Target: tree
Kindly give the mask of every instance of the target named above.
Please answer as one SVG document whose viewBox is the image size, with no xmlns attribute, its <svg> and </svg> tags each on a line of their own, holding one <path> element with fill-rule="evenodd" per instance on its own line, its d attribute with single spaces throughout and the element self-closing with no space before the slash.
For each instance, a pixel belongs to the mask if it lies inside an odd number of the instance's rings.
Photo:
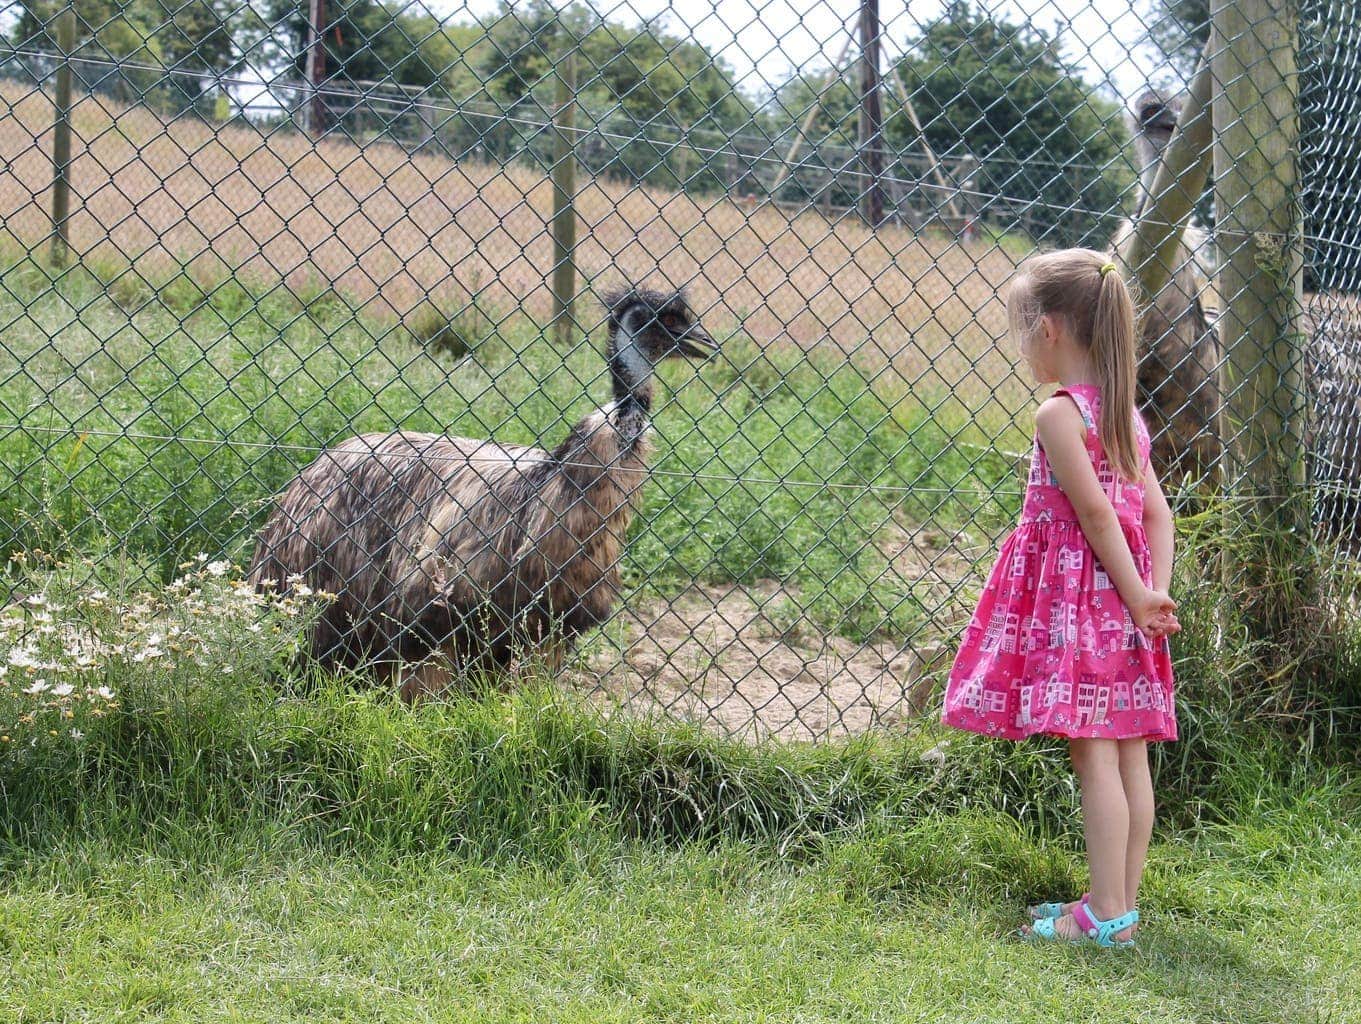
<svg viewBox="0 0 1361 1024">
<path fill-rule="evenodd" d="M 1023 209 L 1037 237 L 1069 245 L 1105 245 L 1133 176 L 1127 151 L 1127 138 L 1119 105 L 1098 95 L 1063 56 L 1059 43 L 1040 30 L 974 9 L 968 2 L 954 2 L 937 18 L 927 23 L 895 70 L 912 99 L 928 141 L 940 157 L 971 155 L 980 162 L 980 190 Z M 917 133 L 903 110 L 887 118 L 885 133 L 900 153 L 912 149 Z"/>
<path fill-rule="evenodd" d="M 249 8 L 231 0 L 82 0 L 76 7 L 76 55 L 96 59 L 112 59 L 122 64 L 113 89 L 127 99 L 160 106 L 173 113 L 197 101 L 210 90 L 217 77 L 238 67 L 245 44 L 254 36 L 249 23 Z M 23 0 L 11 37 L 16 47 L 56 51 L 56 17 L 70 5 L 64 0 Z M 167 73 L 158 73 L 150 68 L 165 68 Z"/>
</svg>

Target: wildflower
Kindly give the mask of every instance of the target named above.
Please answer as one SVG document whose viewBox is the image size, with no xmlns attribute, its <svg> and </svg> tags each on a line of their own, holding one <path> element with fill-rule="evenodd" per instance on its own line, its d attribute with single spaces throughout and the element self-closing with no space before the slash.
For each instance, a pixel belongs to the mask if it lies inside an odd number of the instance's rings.
<svg viewBox="0 0 1361 1024">
<path fill-rule="evenodd" d="M 41 608 L 46 606 L 47 602 L 45 597 L 40 594 L 34 594 L 25 599 L 25 603 L 34 608 Z"/>
<path fill-rule="evenodd" d="M 17 647 L 11 649 L 8 655 L 8 661 L 11 666 L 22 668 L 31 668 L 38 666 L 38 661 L 34 656 L 34 652 L 26 648 Z"/>
<path fill-rule="evenodd" d="M 229 572 L 231 567 L 229 562 L 220 560 L 208 563 L 205 567 L 205 571 L 211 576 L 217 578 L 223 577 Z"/>
<path fill-rule="evenodd" d="M 114 691 L 106 686 L 100 686 L 94 691 L 98 696 L 106 700 L 111 700 L 114 696 Z"/>
<path fill-rule="evenodd" d="M 87 593 L 87 600 L 91 602 L 100 602 L 108 599 L 108 593 L 102 589 L 97 588 Z"/>
<path fill-rule="evenodd" d="M 77 729 L 71 729 L 70 734 L 71 738 L 78 741 L 84 738 L 84 733 Z"/>
<path fill-rule="evenodd" d="M 42 693 L 49 689 L 49 685 L 45 679 L 38 679 L 21 692 L 30 695 L 37 695 Z"/>
<path fill-rule="evenodd" d="M 52 695 L 60 698 L 69 696 L 74 690 L 74 686 L 68 683 L 61 683 L 52 688 Z"/>
</svg>

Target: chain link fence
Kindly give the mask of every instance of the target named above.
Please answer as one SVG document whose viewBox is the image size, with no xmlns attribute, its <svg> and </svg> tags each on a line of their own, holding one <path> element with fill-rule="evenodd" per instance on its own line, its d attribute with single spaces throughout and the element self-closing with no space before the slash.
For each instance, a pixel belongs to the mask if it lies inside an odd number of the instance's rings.
<svg viewBox="0 0 1361 1024">
<path fill-rule="evenodd" d="M 200 552 L 249 565 L 265 532 L 255 576 L 287 587 L 291 571 L 341 595 L 316 652 L 339 664 L 393 662 L 396 686 L 433 689 L 462 670 L 517 671 L 542 658 L 566 685 L 635 712 L 681 715 L 739 734 L 813 739 L 893 724 L 928 707 L 986 567 L 1021 506 L 1035 391 L 1005 339 L 1004 289 L 1019 260 L 1045 246 L 1117 246 L 1150 295 L 1140 379 L 1158 462 L 1182 502 L 1261 481 L 1260 493 L 1308 498 L 1315 527 L 1348 536 L 1355 526 L 1361 360 L 1355 144 L 1361 122 L 1355 4 L 1315 2 L 1241 23 L 1182 0 L 1119 7 L 1074 1 L 896 6 L 854 2 L 561 5 L 353 0 L 93 0 L 79 4 L 0 1 L 0 548 L 119 553 L 160 579 Z M 660 359 L 662 340 L 704 356 L 706 334 L 719 351 L 703 361 Z M 432 646 L 457 653 L 457 664 L 418 661 Z M 1287 311 L 1264 344 L 1260 324 Z"/>
</svg>

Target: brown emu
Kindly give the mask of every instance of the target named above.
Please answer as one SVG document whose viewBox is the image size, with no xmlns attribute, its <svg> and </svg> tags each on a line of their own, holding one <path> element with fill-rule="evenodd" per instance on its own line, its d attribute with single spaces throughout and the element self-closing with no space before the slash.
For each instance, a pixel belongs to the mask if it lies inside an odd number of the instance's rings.
<svg viewBox="0 0 1361 1024">
<path fill-rule="evenodd" d="M 458 671 L 505 672 L 516 659 L 534 656 L 555 667 L 581 633 L 606 621 L 619 594 L 618 559 L 645 475 L 653 372 L 660 359 L 676 356 L 704 359 L 716 350 L 683 296 L 632 288 L 606 297 L 609 331 L 606 353 L 614 400 L 582 419 L 553 451 L 480 440 L 401 431 L 357 436 L 322 454 L 285 489 L 260 536 L 249 576 L 256 586 L 288 590 L 294 580 L 337 595 L 313 630 L 310 653 L 325 665 L 400 671 L 399 688 L 405 699 L 442 690 Z"/>
<path fill-rule="evenodd" d="M 1219 383 L 1220 348 L 1211 310 L 1208 314 L 1204 303 L 1212 270 L 1204 231 L 1193 222 L 1186 230 L 1173 258 L 1172 274 L 1141 316 L 1143 346 L 1138 371 L 1141 402 L 1153 436 L 1153 461 L 1160 473 L 1196 481 L 1218 464 L 1223 449 L 1217 419 L 1221 402 Z M 1136 98 L 1130 107 L 1128 119 L 1140 165 L 1140 189 L 1135 221 L 1144 214 L 1160 163 L 1184 105 L 1184 97 L 1149 88 Z M 1119 230 L 1114 247 L 1121 249 L 1133 225 L 1127 220 Z"/>
</svg>

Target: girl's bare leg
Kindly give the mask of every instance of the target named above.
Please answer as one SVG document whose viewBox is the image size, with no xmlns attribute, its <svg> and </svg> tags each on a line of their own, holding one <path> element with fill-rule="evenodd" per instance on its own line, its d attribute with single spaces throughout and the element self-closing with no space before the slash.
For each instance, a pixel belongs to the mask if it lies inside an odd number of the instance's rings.
<svg viewBox="0 0 1361 1024">
<path fill-rule="evenodd" d="M 1070 742 L 1071 757 L 1081 786 L 1084 828 L 1091 881 L 1089 907 L 1095 917 L 1104 921 L 1120 916 L 1131 908 L 1127 900 L 1126 862 L 1130 838 L 1130 810 L 1126 800 L 1120 769 L 1120 756 L 1117 741 L 1104 739 L 1075 739 Z M 1081 931 L 1070 914 L 1065 914 L 1056 924 L 1057 933 L 1076 938 Z M 1128 930 L 1115 936 L 1120 939 L 1129 937 Z"/>
<path fill-rule="evenodd" d="M 1125 898 L 1128 908 L 1136 907 L 1138 894 L 1154 821 L 1155 807 L 1146 740 L 1119 740 L 1119 770 L 1129 816 L 1128 837 L 1125 858 Z"/>
</svg>

